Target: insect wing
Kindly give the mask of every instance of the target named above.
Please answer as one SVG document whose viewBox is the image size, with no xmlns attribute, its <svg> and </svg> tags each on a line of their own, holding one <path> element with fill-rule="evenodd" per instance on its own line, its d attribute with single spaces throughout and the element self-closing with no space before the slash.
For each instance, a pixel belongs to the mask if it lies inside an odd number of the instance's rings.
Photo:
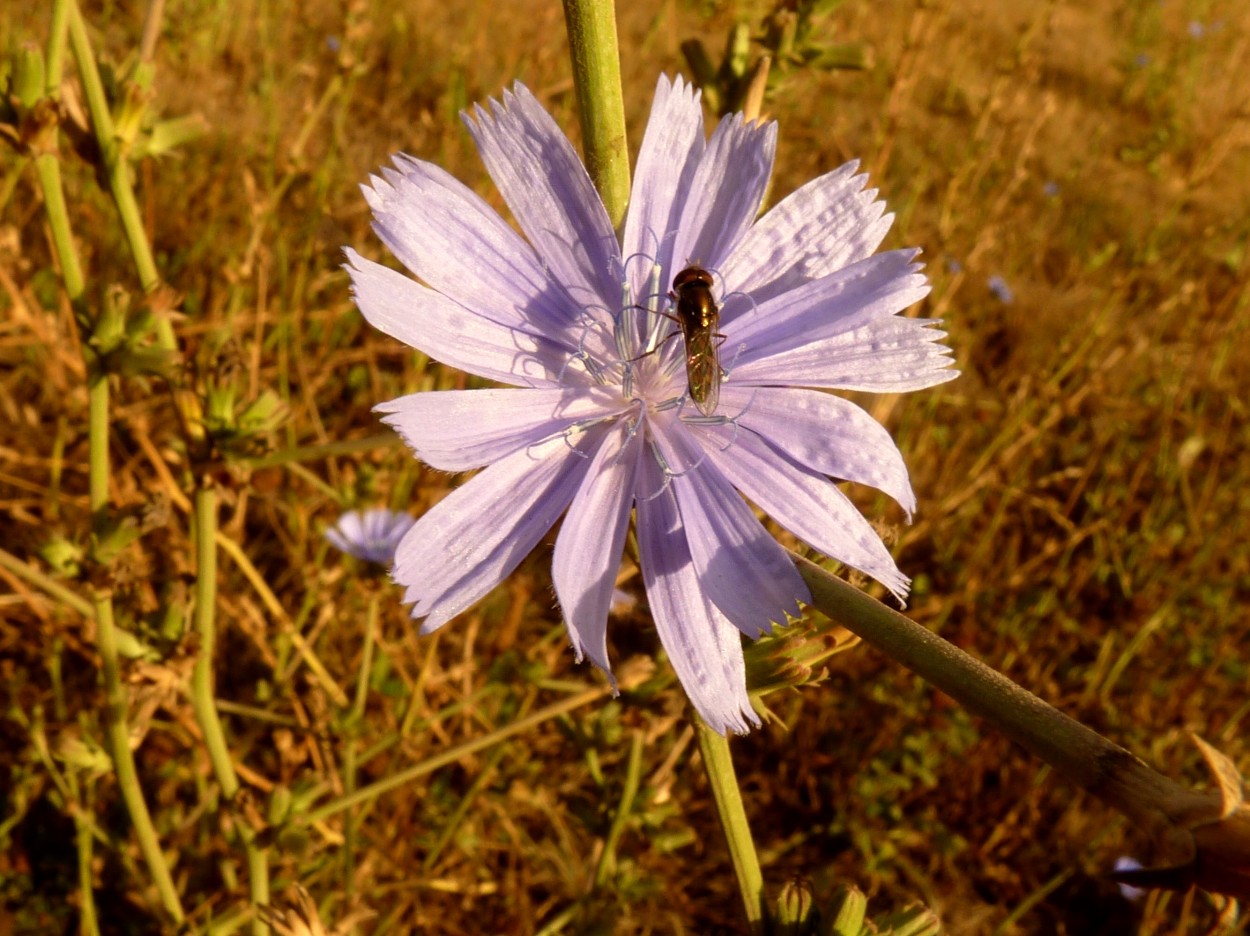
<svg viewBox="0 0 1250 936">
<path fill-rule="evenodd" d="M 690 396 L 703 416 L 712 416 L 717 408 L 722 373 L 719 358 L 719 347 L 715 326 L 703 326 L 689 330 L 685 336 L 687 381 Z"/>
<path fill-rule="evenodd" d="M 676 318 L 680 325 L 685 344 L 687 378 L 689 395 L 703 415 L 712 416 L 718 404 L 721 375 L 718 340 L 722 337 L 718 334 L 719 311 L 712 293 L 713 280 L 710 273 L 698 266 L 691 266 L 678 273 L 674 280 L 672 295 L 676 302 Z"/>
</svg>

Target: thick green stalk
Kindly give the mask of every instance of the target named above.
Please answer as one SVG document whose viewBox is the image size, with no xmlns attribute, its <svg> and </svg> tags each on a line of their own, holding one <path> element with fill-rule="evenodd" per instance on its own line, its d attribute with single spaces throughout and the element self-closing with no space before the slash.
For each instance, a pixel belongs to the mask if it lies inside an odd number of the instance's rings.
<svg viewBox="0 0 1250 936">
<path fill-rule="evenodd" d="M 606 207 L 613 226 L 619 229 L 624 219 L 630 196 L 630 174 L 614 7 L 612 0 L 564 0 L 566 27 L 569 39 L 580 122 L 583 133 L 583 147 L 587 169 Z"/>
<path fill-rule="evenodd" d="M 733 766 L 727 737 L 709 728 L 701 719 L 696 717 L 695 725 L 705 770 L 709 779 L 718 816 L 725 833 L 745 912 L 753 933 L 764 934 L 767 926 L 763 877 Z"/>
<path fill-rule="evenodd" d="M 216 553 L 217 511 L 215 490 L 206 482 L 195 491 L 195 541 L 196 555 L 195 626 L 199 640 L 198 655 L 192 674 L 191 689 L 193 706 L 215 776 L 227 802 L 235 798 L 240 786 L 215 703 L 213 664 L 216 640 L 215 617 L 217 571 Z M 256 843 L 254 834 L 241 817 L 237 826 L 247 856 L 250 895 L 253 905 L 269 903 L 269 873 L 266 851 Z M 252 933 L 261 936 L 269 930 L 258 917 L 252 924 Z"/>
<path fill-rule="evenodd" d="M 1159 774 L 1134 755 L 1061 712 L 940 637 L 805 559 L 795 556 L 797 566 L 812 594 L 814 607 L 911 670 L 1056 769 L 1063 776 L 1139 822 L 1154 822 L 1160 813 L 1177 810 L 1186 804 L 1199 804 L 1204 799 Z"/>
</svg>

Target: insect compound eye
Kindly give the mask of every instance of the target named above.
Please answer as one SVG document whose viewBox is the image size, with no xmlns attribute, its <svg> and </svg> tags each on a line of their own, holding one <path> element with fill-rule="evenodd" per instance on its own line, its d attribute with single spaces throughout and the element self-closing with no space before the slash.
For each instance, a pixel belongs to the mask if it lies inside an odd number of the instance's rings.
<svg viewBox="0 0 1250 936">
<path fill-rule="evenodd" d="M 713 285 L 713 279 L 711 274 L 703 268 L 696 266 L 690 266 L 677 273 L 673 281 L 672 289 L 678 293 L 685 287 L 697 284 L 710 289 Z"/>
</svg>

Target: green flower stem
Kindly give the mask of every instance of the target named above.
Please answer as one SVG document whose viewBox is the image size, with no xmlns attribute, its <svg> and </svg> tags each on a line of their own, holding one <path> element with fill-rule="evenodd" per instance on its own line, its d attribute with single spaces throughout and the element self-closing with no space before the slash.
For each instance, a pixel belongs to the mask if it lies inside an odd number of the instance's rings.
<svg viewBox="0 0 1250 936">
<path fill-rule="evenodd" d="M 983 718 L 1073 782 L 1136 821 L 1154 826 L 1162 817 L 1184 810 L 1184 804 L 1200 805 L 1206 797 L 1187 790 L 1152 769 L 1137 757 L 1056 709 L 950 643 L 805 559 L 795 556 L 796 564 L 813 595 L 813 606 Z"/>
<path fill-rule="evenodd" d="M 219 532 L 215 542 L 234 562 L 238 569 L 252 586 L 266 608 L 292 642 L 300 656 L 312 672 L 321 687 L 338 706 L 346 708 L 349 704 L 347 697 L 325 668 L 287 614 L 285 609 L 269 587 L 261 574 L 239 544 Z M 284 678 L 291 677 L 288 672 Z"/>
<path fill-rule="evenodd" d="M 160 279 L 144 228 L 133 188 L 129 164 L 117 138 L 98 68 L 83 19 L 76 0 L 65 0 L 68 11 L 70 42 L 75 57 L 104 170 L 136 268 L 141 287 L 147 293 L 159 286 Z M 164 316 L 157 319 L 156 332 L 158 343 L 167 350 L 176 349 L 176 340 L 171 322 Z"/>
<path fill-rule="evenodd" d="M 38 587 L 60 602 L 87 618 L 94 617 L 95 610 L 91 602 L 34 567 L 28 565 L 12 554 L 0 548 L 0 567 Z"/>
<path fill-rule="evenodd" d="M 36 170 L 44 199 L 45 212 L 50 226 L 64 285 L 71 304 L 79 312 L 85 291 L 85 282 L 74 242 L 61 179 L 59 158 L 55 152 L 43 152 L 35 157 Z M 50 96 L 59 97 L 64 56 L 65 36 L 71 0 L 57 0 L 53 5 L 51 31 L 48 43 L 45 89 Z"/>
<path fill-rule="evenodd" d="M 78 877 L 81 906 L 79 912 L 80 921 L 79 932 L 85 936 L 99 936 L 98 918 L 94 898 L 94 883 L 93 856 L 95 831 L 93 822 L 94 810 L 93 795 L 95 779 L 85 776 L 86 790 L 82 790 L 76 773 L 69 771 L 66 778 L 73 795 L 74 816 L 78 862 Z"/>
<path fill-rule="evenodd" d="M 91 616 L 95 617 L 96 644 L 104 677 L 105 733 L 121 793 L 143 855 L 165 910 L 178 923 L 186 918 L 144 797 L 130 744 L 130 728 L 126 721 L 128 704 L 121 676 L 116 628 L 113 613 L 113 596 L 107 591 L 98 591 L 91 600 Z M 44 206 L 70 304 L 81 312 L 86 287 L 61 184 L 60 163 L 52 151 L 35 158 L 35 169 L 44 197 Z M 97 525 L 109 507 L 109 378 L 98 374 L 91 378 L 88 393 L 88 484 L 91 514 Z M 65 37 L 54 30 L 49 41 L 49 57 L 60 71 L 58 46 Z M 53 23 L 64 22 L 70 0 L 59 0 L 53 11 Z"/>
<path fill-rule="evenodd" d="M 357 721 L 363 719 L 366 708 L 369 685 L 372 669 L 372 659 L 374 650 L 379 610 L 379 594 L 376 590 L 371 592 L 367 610 L 365 639 L 353 702 L 350 714 L 351 719 Z"/>
<path fill-rule="evenodd" d="M 215 616 L 217 570 L 215 538 L 217 526 L 216 495 L 213 488 L 203 485 L 196 491 L 194 525 L 196 565 L 194 620 L 199 642 L 197 659 L 193 670 L 191 685 L 193 707 L 202 732 L 212 768 L 226 799 L 233 799 L 240 786 L 215 704 L 213 662 L 216 641 Z"/>
<path fill-rule="evenodd" d="M 35 158 L 36 173 L 44 196 L 44 205 L 68 298 L 76 313 L 81 313 L 85 287 L 84 278 L 72 237 L 68 211 L 64 198 L 59 159 L 55 153 L 42 153 Z"/>
<path fill-rule="evenodd" d="M 362 438 L 341 440 L 328 443 L 282 449 L 259 457 L 239 459 L 241 463 L 252 469 L 258 469 L 296 463 L 319 461 L 332 457 L 362 453 L 368 453 L 391 448 L 398 448 L 404 444 L 402 438 L 393 432 L 385 434 L 378 434 Z"/>
<path fill-rule="evenodd" d="M 701 719 L 696 717 L 695 725 L 705 770 L 709 779 L 719 819 L 725 833 L 745 911 L 753 933 L 764 934 L 767 923 L 764 902 L 764 888 L 763 877 L 730 755 L 728 738 L 709 728 Z"/>
<path fill-rule="evenodd" d="M 537 725 L 600 699 L 610 690 L 605 686 L 599 686 L 561 700 L 479 738 L 458 745 L 420 763 L 332 801 L 307 813 L 303 818 L 305 823 L 311 825 L 377 797 L 462 758 L 500 743 Z"/>
<path fill-rule="evenodd" d="M 509 750 L 504 747 L 496 747 L 487 757 L 485 762 L 445 823 L 434 843 L 427 852 L 422 861 L 422 872 L 429 872 L 434 868 L 446 847 L 454 838 L 462 823 L 480 794 L 494 778 L 495 770 Z"/>
<path fill-rule="evenodd" d="M 346 718 L 347 739 L 344 754 L 344 790 L 349 795 L 356 791 L 358 779 L 358 755 L 359 743 L 358 734 L 365 714 L 379 608 L 379 593 L 374 589 L 370 594 L 366 617 L 365 639 L 352 707 Z M 348 811 L 344 823 L 343 870 L 343 884 L 345 892 L 350 896 L 355 890 L 355 852 L 357 832 L 360 817 L 355 809 Z"/>
<path fill-rule="evenodd" d="M 630 752 L 620 799 L 594 873 L 594 887 L 598 889 L 606 886 L 616 871 L 616 852 L 618 844 L 630 817 L 641 780 L 644 741 L 642 732 L 636 730 L 632 737 Z"/>
<path fill-rule="evenodd" d="M 48 46 L 45 58 L 45 82 L 44 93 L 49 97 L 59 99 L 64 68 L 64 62 L 69 11 L 69 0 L 54 0 L 50 25 Z"/>
<path fill-rule="evenodd" d="M 217 572 L 216 546 L 217 528 L 217 503 L 215 489 L 203 482 L 196 491 L 194 522 L 196 573 L 194 619 L 199 645 L 191 682 L 192 703 L 204 740 L 214 774 L 227 802 L 234 801 L 240 786 L 215 703 L 213 662 L 216 640 L 215 615 Z M 249 892 L 253 905 L 268 904 L 270 897 L 267 852 L 257 844 L 254 833 L 241 817 L 236 825 L 244 846 L 249 872 Z M 258 918 L 252 924 L 252 933 L 262 936 L 268 932 L 267 926 Z"/>
<path fill-rule="evenodd" d="M 159 840 L 142 792 L 134 759 L 129 744 L 129 730 L 126 720 L 127 698 L 120 676 L 116 635 L 111 598 L 105 594 L 96 598 L 95 609 L 98 649 L 101 659 L 105 687 L 107 738 L 109 751 L 113 760 L 116 779 L 133 826 L 140 849 L 159 894 L 162 905 L 175 922 L 182 923 L 185 917 L 178 894 L 160 846 Z"/>
<path fill-rule="evenodd" d="M 619 229 L 625 217 L 630 191 L 630 174 L 615 17 L 613 0 L 564 0 L 566 27 L 569 39 L 580 123 L 583 133 L 583 147 L 587 169 L 606 207 L 613 226 Z"/>
<path fill-rule="evenodd" d="M 106 739 L 118 785 L 142 853 L 164 909 L 177 924 L 186 918 L 142 792 L 129 739 L 127 694 L 121 679 L 118 645 L 111 592 L 104 588 L 92 596 L 90 613 L 95 619 L 97 649 L 100 655 L 105 697 Z M 56 154 L 50 151 L 36 156 L 36 169 L 67 295 L 76 313 L 84 313 L 85 281 L 75 247 Z M 98 527 L 106 516 L 109 500 L 109 387 L 107 375 L 97 374 L 90 377 L 88 423 L 89 455 L 89 505 L 94 525 Z M 66 25 L 78 15 L 73 0 L 56 0 L 52 13 L 52 27 L 46 59 L 49 63 L 46 88 L 54 96 L 59 94 Z"/>
</svg>

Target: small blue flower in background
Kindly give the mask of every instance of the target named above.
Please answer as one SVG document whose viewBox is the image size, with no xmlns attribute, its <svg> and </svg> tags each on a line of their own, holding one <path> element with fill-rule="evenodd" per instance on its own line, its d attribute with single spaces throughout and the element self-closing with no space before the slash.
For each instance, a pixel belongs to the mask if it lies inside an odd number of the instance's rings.
<svg viewBox="0 0 1250 936">
<path fill-rule="evenodd" d="M 605 631 L 631 514 L 635 516 L 642 579 L 660 640 L 697 711 L 715 730 L 744 732 L 759 721 L 748 699 L 740 635 L 760 636 L 811 597 L 787 554 L 760 523 L 744 496 L 809 546 L 877 579 L 901 599 L 909 585 L 875 531 L 830 477 L 871 485 L 891 495 L 910 515 L 916 504 L 901 455 L 887 431 L 859 407 L 824 390 L 838 389 L 893 393 L 935 386 L 956 376 L 936 322 L 897 315 L 929 292 L 913 249 L 875 253 L 893 220 L 853 163 L 817 178 L 756 219 L 771 172 L 777 128 L 727 117 L 707 139 L 698 94 L 682 81 L 660 79 L 640 154 L 621 240 L 571 144 L 523 85 L 465 118 L 480 155 L 526 239 L 465 185 L 431 163 L 401 155 L 364 189 L 378 235 L 416 279 L 346 251 L 356 303 L 371 325 L 445 364 L 502 384 L 504 388 L 416 393 L 377 407 L 426 464 L 450 472 L 484 469 L 422 516 L 398 547 L 393 575 L 427 634 L 470 607 L 510 574 L 563 514 L 553 556 L 553 581 L 574 651 L 611 675 Z M 694 263 L 713 273 L 724 374 L 717 407 L 704 414 L 688 399 L 684 348 L 673 335 L 669 293 L 675 274 Z"/>
<path fill-rule="evenodd" d="M 393 564 L 396 550 L 400 542 L 416 522 L 411 515 L 382 508 L 374 508 L 364 512 L 350 511 L 343 514 L 335 526 L 327 530 L 325 534 L 328 541 L 338 549 L 361 560 L 389 567 Z"/>
<path fill-rule="evenodd" d="M 618 588 L 614 588 L 610 604 L 610 614 L 622 615 L 631 612 L 637 603 L 635 596 L 625 590 Z"/>
<path fill-rule="evenodd" d="M 1014 293 L 1009 285 L 1002 276 L 995 274 L 990 277 L 987 281 L 987 286 L 991 293 L 1004 304 L 1009 305 L 1013 303 L 1015 298 Z"/>
<path fill-rule="evenodd" d="M 1042 187 L 1043 194 L 1049 198 L 1056 198 L 1060 193 L 1061 189 L 1058 183 L 1053 180 L 1047 180 Z"/>
<path fill-rule="evenodd" d="M 1202 38 L 1206 35 L 1207 29 L 1205 24 L 1198 20 L 1191 20 L 1187 26 L 1187 30 L 1190 37 L 1196 40 Z"/>
<path fill-rule="evenodd" d="M 1130 856 L 1121 856 L 1114 862 L 1114 870 L 1118 872 L 1125 871 L 1136 871 L 1141 870 L 1143 866 Z M 1132 901 L 1138 900 L 1147 893 L 1145 889 L 1123 883 L 1118 883 L 1118 887 L 1122 896 L 1126 899 Z"/>
</svg>

